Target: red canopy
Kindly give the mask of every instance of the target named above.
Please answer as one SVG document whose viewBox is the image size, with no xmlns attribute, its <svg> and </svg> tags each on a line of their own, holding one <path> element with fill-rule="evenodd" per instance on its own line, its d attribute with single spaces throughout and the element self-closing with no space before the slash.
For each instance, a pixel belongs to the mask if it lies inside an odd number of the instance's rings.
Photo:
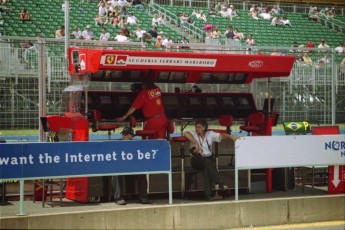
<svg viewBox="0 0 345 230">
<path fill-rule="evenodd" d="M 100 70 L 127 71 L 150 71 L 154 73 L 165 72 L 183 72 L 187 73 L 187 78 L 186 83 L 190 83 L 197 82 L 203 74 L 208 73 L 212 74 L 219 73 L 228 73 L 239 74 L 246 77 L 245 83 L 250 83 L 255 78 L 280 77 L 289 76 L 294 64 L 295 56 L 281 56 L 259 55 L 209 53 L 195 52 L 167 52 L 128 50 L 88 49 L 70 48 L 70 57 L 73 51 L 78 51 L 80 64 L 79 74 L 94 73 Z M 75 73 L 75 67 L 72 63 L 72 58 L 70 58 L 69 70 L 71 74 Z"/>
</svg>

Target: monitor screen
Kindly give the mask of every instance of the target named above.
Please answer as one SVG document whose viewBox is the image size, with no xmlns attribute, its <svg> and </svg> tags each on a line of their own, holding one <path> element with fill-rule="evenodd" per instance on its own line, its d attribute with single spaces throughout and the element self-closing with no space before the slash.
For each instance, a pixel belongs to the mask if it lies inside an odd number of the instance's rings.
<svg viewBox="0 0 345 230">
<path fill-rule="evenodd" d="M 234 102 L 232 98 L 233 97 L 228 97 L 224 96 L 226 97 L 222 97 L 223 105 L 230 106 L 234 106 Z"/>
<path fill-rule="evenodd" d="M 165 95 L 162 97 L 163 103 L 166 106 L 178 106 L 179 104 L 178 99 L 176 95 Z"/>
<path fill-rule="evenodd" d="M 112 101 L 110 96 L 100 96 L 100 103 L 103 105 L 108 104 L 106 105 L 112 104 Z"/>
<path fill-rule="evenodd" d="M 119 105 L 129 105 L 130 103 L 130 99 L 129 98 L 124 96 L 120 96 L 119 98 L 118 96 Z"/>
<path fill-rule="evenodd" d="M 199 97 L 190 97 L 189 99 L 189 103 L 191 106 L 196 105 L 200 105 L 200 102 Z"/>
<path fill-rule="evenodd" d="M 216 106 L 217 104 L 217 102 L 215 98 L 213 97 L 206 97 L 206 104 L 209 106 Z"/>
</svg>

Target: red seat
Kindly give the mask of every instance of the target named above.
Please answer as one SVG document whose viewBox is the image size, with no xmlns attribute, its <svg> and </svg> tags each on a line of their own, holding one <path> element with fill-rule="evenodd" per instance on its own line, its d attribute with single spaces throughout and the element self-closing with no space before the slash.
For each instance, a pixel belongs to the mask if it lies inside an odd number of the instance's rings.
<svg viewBox="0 0 345 230">
<path fill-rule="evenodd" d="M 135 133 L 136 136 L 140 136 L 143 139 L 153 139 L 154 135 L 155 135 L 155 131 L 153 130 L 137 130 Z M 136 127 L 136 120 L 134 116 L 130 116 L 130 119 L 131 127 L 134 128 Z"/>
<path fill-rule="evenodd" d="M 260 112 L 255 112 L 250 114 L 248 120 L 248 124 L 241 126 L 240 125 L 240 130 L 243 131 L 247 131 L 249 136 L 251 132 L 256 134 L 260 133 L 262 125 L 263 125 L 265 121 L 265 117 L 264 113 Z"/>
<path fill-rule="evenodd" d="M 101 116 L 101 112 L 98 110 L 93 110 L 93 121 L 94 121 L 92 129 L 93 132 L 102 131 L 108 131 L 108 139 L 111 139 L 111 131 L 115 131 L 115 129 L 120 127 L 120 125 L 118 124 L 111 123 L 101 124 L 99 123 L 103 121 Z"/>
<path fill-rule="evenodd" d="M 233 122 L 233 117 L 230 115 L 221 115 L 219 118 L 219 125 L 223 127 L 226 127 L 226 129 L 209 129 L 211 130 L 218 133 L 226 133 L 231 134 L 231 130 L 230 127 L 232 126 Z"/>
</svg>

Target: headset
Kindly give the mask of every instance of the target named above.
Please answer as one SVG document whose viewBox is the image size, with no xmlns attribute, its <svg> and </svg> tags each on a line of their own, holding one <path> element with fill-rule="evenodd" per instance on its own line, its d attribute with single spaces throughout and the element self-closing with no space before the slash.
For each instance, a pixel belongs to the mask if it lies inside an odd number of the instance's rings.
<svg viewBox="0 0 345 230">
<path fill-rule="evenodd" d="M 202 119 L 198 120 L 194 123 L 196 124 L 199 124 L 203 126 L 203 131 L 206 133 L 208 130 L 208 124 L 206 120 Z"/>
</svg>

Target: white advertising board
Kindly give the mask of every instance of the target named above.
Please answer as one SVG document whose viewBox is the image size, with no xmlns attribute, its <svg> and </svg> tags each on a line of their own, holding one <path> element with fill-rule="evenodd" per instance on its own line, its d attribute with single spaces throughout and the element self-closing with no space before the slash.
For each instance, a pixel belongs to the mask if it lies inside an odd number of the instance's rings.
<svg viewBox="0 0 345 230">
<path fill-rule="evenodd" d="M 339 165 L 345 165 L 345 135 L 297 135 L 295 136 L 257 136 L 243 137 L 239 140 L 236 141 L 236 169 L 271 168 L 285 167 L 306 166 L 316 166 Z"/>
</svg>

